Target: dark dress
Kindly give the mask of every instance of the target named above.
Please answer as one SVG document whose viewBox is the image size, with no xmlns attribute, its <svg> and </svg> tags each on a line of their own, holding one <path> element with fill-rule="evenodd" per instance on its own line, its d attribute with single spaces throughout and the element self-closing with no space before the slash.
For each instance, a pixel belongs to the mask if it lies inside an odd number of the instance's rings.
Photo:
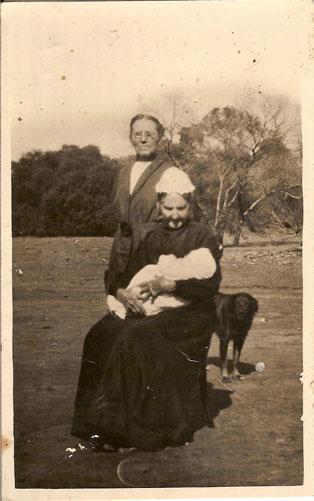
<svg viewBox="0 0 314 501">
<path fill-rule="evenodd" d="M 157 450 L 169 445 L 178 445 L 193 439 L 193 432 L 210 423 L 206 406 L 206 358 L 215 317 L 212 296 L 218 289 L 221 277 L 219 267 L 211 279 L 201 280 L 193 279 L 176 282 L 176 293 L 192 301 L 190 305 L 162 312 L 152 317 L 129 316 L 124 320 L 108 314 L 90 330 L 85 340 L 72 430 L 72 434 L 86 440 L 92 435 L 99 435 L 101 442 L 118 446 L 135 447 L 145 450 Z M 125 287 L 133 275 L 146 264 L 156 264 L 161 254 L 174 254 L 178 257 L 182 257 L 192 250 L 205 246 L 211 250 L 218 264 L 219 252 L 217 243 L 209 228 L 198 223 L 189 222 L 179 230 L 166 229 L 162 224 L 149 225 L 146 236 L 128 267 L 124 282 L 117 285 Z"/>
<path fill-rule="evenodd" d="M 166 169 L 170 167 L 172 164 L 168 156 L 162 155 L 158 155 L 148 166 L 138 180 L 131 195 L 129 194 L 131 170 L 134 162 L 120 170 L 116 181 L 113 198 L 112 206 L 112 210 L 119 225 L 113 241 L 110 258 L 109 267 L 105 275 L 105 284 L 107 293 L 112 294 L 116 286 L 117 281 L 121 280 L 121 275 L 123 275 L 132 253 L 135 253 L 140 241 L 140 230 L 143 223 L 157 221 L 158 213 L 156 204 L 157 200 L 157 195 L 155 190 L 155 186 Z"/>
</svg>

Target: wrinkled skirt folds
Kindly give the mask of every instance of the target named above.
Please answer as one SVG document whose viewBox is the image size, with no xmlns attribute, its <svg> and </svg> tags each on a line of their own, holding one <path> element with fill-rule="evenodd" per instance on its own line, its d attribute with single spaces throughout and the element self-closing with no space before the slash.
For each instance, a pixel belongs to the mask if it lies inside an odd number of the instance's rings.
<svg viewBox="0 0 314 501">
<path fill-rule="evenodd" d="M 153 317 L 131 317 L 124 320 L 108 314 L 92 328 L 85 338 L 72 430 L 73 435 L 87 440 L 93 435 L 99 435 L 101 443 L 109 443 L 115 446 L 134 447 L 145 450 L 158 450 L 169 445 L 179 445 L 192 440 L 194 432 L 203 426 L 210 425 L 207 409 L 206 394 L 206 360 L 214 319 L 210 312 L 191 306 L 180 309 L 165 311 Z"/>
</svg>

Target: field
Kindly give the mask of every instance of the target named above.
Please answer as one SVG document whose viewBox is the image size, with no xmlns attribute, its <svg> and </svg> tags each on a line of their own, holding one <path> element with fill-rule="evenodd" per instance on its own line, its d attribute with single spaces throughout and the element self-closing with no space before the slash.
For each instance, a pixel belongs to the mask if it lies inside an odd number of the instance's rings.
<svg viewBox="0 0 314 501">
<path fill-rule="evenodd" d="M 244 290 L 257 297 L 260 307 L 242 353 L 242 371 L 246 375 L 244 381 L 222 384 L 219 377 L 218 341 L 214 338 L 208 356 L 208 372 L 209 406 L 214 417 L 215 429 L 203 428 L 196 433 L 194 442 L 188 446 L 168 449 L 154 454 L 139 451 L 127 456 L 116 453 L 97 453 L 86 449 L 80 450 L 76 439 L 70 435 L 70 430 L 83 341 L 86 332 L 105 313 L 105 299 L 103 289 L 103 273 L 111 243 L 109 238 L 16 238 L 13 243 L 14 336 L 15 464 L 16 488 L 73 488 L 174 487 L 298 485 L 303 483 L 302 429 L 302 386 L 299 378 L 302 371 L 302 285 L 300 244 L 289 240 L 277 245 L 256 242 L 237 248 L 226 248 L 222 261 L 223 278 L 222 291 L 231 293 Z M 256 362 L 264 362 L 265 370 L 258 373 L 255 369 Z M 71 457 L 68 447 L 77 449 Z"/>
</svg>

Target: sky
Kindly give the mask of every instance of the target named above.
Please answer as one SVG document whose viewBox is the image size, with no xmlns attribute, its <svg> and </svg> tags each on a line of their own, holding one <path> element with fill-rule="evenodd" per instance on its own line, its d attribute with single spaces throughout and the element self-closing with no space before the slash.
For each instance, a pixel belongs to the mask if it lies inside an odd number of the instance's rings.
<svg viewBox="0 0 314 501">
<path fill-rule="evenodd" d="M 3 105 L 11 120 L 11 146 L 13 160 L 32 149 L 50 150 L 59 148 L 64 144 L 88 145 L 95 144 L 107 155 L 117 157 L 133 153 L 128 138 L 128 125 L 133 114 L 152 111 L 157 115 L 167 114 L 168 97 L 176 95 L 189 104 L 191 119 L 199 118 L 215 106 L 238 104 L 249 98 L 257 102 L 267 95 L 285 95 L 293 102 L 300 102 L 300 73 L 304 52 L 304 1 L 233 0 L 200 2 L 196 1 L 110 2 L 7 3 L 2 5 L 2 48 L 5 58 L 6 98 Z"/>
</svg>

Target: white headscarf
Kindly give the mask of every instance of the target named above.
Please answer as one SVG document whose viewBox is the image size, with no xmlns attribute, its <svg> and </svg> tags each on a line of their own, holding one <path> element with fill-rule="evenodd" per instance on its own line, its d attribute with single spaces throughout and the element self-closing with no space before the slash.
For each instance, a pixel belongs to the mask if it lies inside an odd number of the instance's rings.
<svg viewBox="0 0 314 501">
<path fill-rule="evenodd" d="M 181 194 L 191 193 L 195 190 L 195 186 L 192 183 L 189 177 L 185 172 L 178 168 L 173 166 L 168 168 L 162 175 L 155 187 L 156 193 L 167 193 L 165 194 L 176 193 Z"/>
</svg>

